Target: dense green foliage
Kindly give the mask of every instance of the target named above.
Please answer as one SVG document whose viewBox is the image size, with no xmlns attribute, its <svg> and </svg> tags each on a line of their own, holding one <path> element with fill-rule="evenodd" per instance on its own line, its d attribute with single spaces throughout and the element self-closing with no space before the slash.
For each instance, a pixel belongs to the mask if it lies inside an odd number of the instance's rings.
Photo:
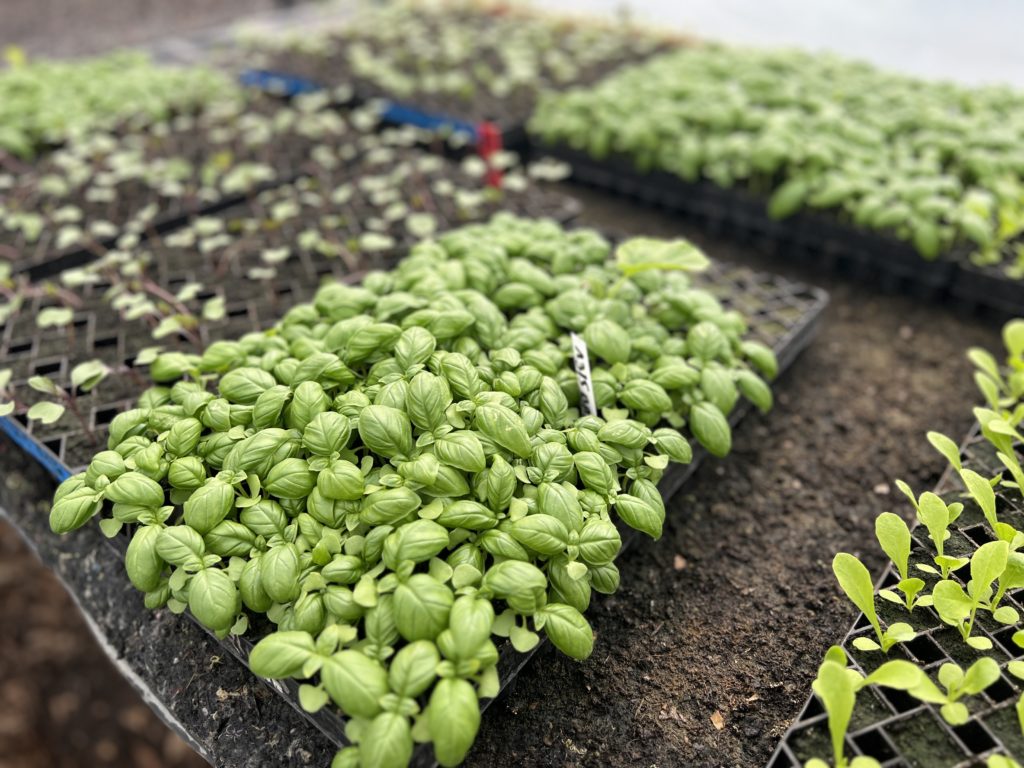
<svg viewBox="0 0 1024 768">
<path fill-rule="evenodd" d="M 1024 95 L 1006 88 L 971 89 L 884 73 L 868 65 L 825 55 L 706 47 L 697 47 L 659 56 L 620 71 L 591 87 L 544 96 L 531 122 L 532 131 L 547 142 L 563 142 L 601 159 L 615 152 L 629 156 L 641 170 L 664 170 L 691 181 L 706 179 L 724 187 L 744 185 L 766 197 L 770 214 L 781 219 L 803 209 L 826 210 L 857 226 L 909 240 L 925 258 L 933 259 L 959 245 L 971 248 L 978 263 L 996 263 L 1009 255 L 1007 267 L 1016 277 L 1024 273 L 1024 265 L 1011 244 L 1024 226 L 1024 152 L 1019 141 L 1024 125 Z"/>
<path fill-rule="evenodd" d="M 57 490 L 50 520 L 55 532 L 73 531 L 104 510 L 101 526 L 111 536 L 128 524 L 133 533 L 126 557 L 127 574 L 151 607 L 187 608 L 218 635 L 247 632 L 250 615 L 264 614 L 278 629 L 255 645 L 249 663 L 266 678 L 303 678 L 302 704 L 312 711 L 333 702 L 349 716 L 348 736 L 355 744 L 337 756 L 335 766 L 403 766 L 417 741 L 429 741 L 442 765 L 457 764 L 472 744 L 480 721 L 478 699 L 498 693 L 496 635 L 523 652 L 535 646 L 542 630 L 558 649 L 578 660 L 591 655 L 594 638 L 584 615 L 593 592 L 613 592 L 618 584 L 619 522 L 658 538 L 666 511 L 656 484 L 670 463 L 691 461 L 691 446 L 679 429 L 687 429 L 710 451 L 721 456 L 731 446 L 727 416 L 741 394 L 766 409 L 772 398 L 761 375 L 774 375 L 775 359 L 767 348 L 743 339 L 745 322 L 690 280 L 708 261 L 689 243 L 636 239 L 615 249 L 597 233 L 497 215 L 490 224 L 465 227 L 420 243 L 394 271 L 370 273 L 361 286 L 327 283 L 310 304 L 296 306 L 270 331 L 212 344 L 202 355 L 164 353 L 149 368 L 156 385 L 111 423 L 109 447 Z M 570 361 L 570 332 L 580 333 L 589 344 L 598 416 L 578 413 L 578 384 Z"/>
<path fill-rule="evenodd" d="M 76 61 L 41 60 L 29 62 L 18 52 L 8 51 L 8 69 L 0 70 L 0 152 L 5 150 L 23 158 L 31 158 L 44 148 L 61 144 L 70 138 L 86 136 L 98 130 L 110 129 L 123 124 L 139 126 L 170 117 L 175 111 L 188 111 L 213 99 L 238 94 L 238 89 L 226 75 L 201 67 L 177 68 L 156 66 L 144 54 L 123 52 Z"/>
</svg>

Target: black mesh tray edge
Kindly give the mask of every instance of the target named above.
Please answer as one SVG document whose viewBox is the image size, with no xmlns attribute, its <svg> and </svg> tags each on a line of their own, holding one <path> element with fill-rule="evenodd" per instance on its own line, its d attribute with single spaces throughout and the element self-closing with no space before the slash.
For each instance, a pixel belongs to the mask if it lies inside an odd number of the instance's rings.
<svg viewBox="0 0 1024 768">
<path fill-rule="evenodd" d="M 983 765 L 983 759 L 994 754 L 1022 757 L 1024 740 L 1013 709 L 1024 684 L 1005 672 L 1005 661 L 1024 657 L 1024 651 L 1012 643 L 1013 625 L 997 629 L 977 621 L 973 633 L 990 638 L 994 649 L 986 654 L 1002 657 L 1003 676 L 981 694 L 964 699 L 973 708 L 967 724 L 955 728 L 946 723 L 933 705 L 922 703 L 899 691 L 867 688 L 860 692 L 845 742 L 847 756 L 872 756 L 886 768 L 906 768 L 922 765 L 902 749 L 902 732 L 916 723 L 926 724 L 938 752 L 928 759 L 946 761 L 928 764 L 928 768 L 972 768 Z M 873 667 L 865 667 L 863 660 L 881 661 L 904 657 L 932 672 L 949 660 L 966 667 L 965 655 L 982 655 L 967 648 L 954 628 L 946 626 L 931 609 L 916 608 L 911 618 L 926 619 L 915 640 L 895 646 L 888 654 L 861 654 L 850 645 L 857 636 L 874 636 L 864 614 L 860 614 L 841 642 L 854 668 L 867 674 Z M 767 763 L 767 768 L 801 768 L 810 757 L 831 758 L 831 747 L 827 735 L 827 714 L 812 693 L 796 719 L 792 722 Z M 987 476 L 1002 469 L 976 424 L 960 446 L 963 465 Z M 981 513 L 967 508 L 951 528 L 975 547 L 990 539 Z M 948 502 L 961 497 L 963 487 L 949 466 L 934 490 Z M 891 562 L 876 584 L 876 588 L 892 587 L 899 579 Z M 918 535 L 920 526 L 912 528 L 912 555 L 929 549 L 932 545 Z M 1023 613 L 1020 590 L 1007 593 L 1004 602 Z M 1000 717 L 1011 719 L 1011 729 L 985 722 Z M 1010 509 L 1024 518 L 1024 502 L 1017 500 Z M 856 719 L 866 706 L 875 712 L 867 721 Z M 807 754 L 805 744 L 819 744 L 820 754 Z M 1009 502 L 997 494 L 1001 506 Z M 952 646 L 960 653 L 949 652 Z M 907 615 L 901 607 L 897 612 Z"/>
</svg>

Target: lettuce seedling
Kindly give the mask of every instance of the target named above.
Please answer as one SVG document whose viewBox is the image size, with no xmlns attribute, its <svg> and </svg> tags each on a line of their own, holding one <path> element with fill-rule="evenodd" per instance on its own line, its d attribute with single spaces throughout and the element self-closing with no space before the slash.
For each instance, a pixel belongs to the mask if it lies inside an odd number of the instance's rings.
<svg viewBox="0 0 1024 768">
<path fill-rule="evenodd" d="M 872 626 L 877 637 L 877 642 L 867 637 L 858 637 L 853 640 L 854 647 L 863 651 L 881 650 L 886 653 L 894 644 L 911 640 L 917 636 L 911 625 L 901 622 L 894 623 L 883 632 L 874 603 L 874 590 L 870 574 L 867 569 L 859 559 L 849 553 L 838 553 L 833 560 L 833 570 L 842 589 L 855 605 L 861 610 Z"/>
<path fill-rule="evenodd" d="M 949 526 L 959 517 L 963 510 L 963 503 L 957 502 L 947 505 L 939 496 L 931 492 L 924 492 L 918 500 L 908 485 L 903 480 L 897 480 L 896 485 L 905 496 L 910 500 L 916 511 L 918 521 L 925 527 L 936 551 L 934 561 L 938 568 L 925 564 L 916 564 L 919 569 L 929 574 L 940 575 L 942 579 L 947 579 L 950 573 L 957 570 L 967 564 L 968 559 L 947 556 L 944 551 L 945 541 L 950 537 Z"/>
<path fill-rule="evenodd" d="M 973 470 L 964 468 L 959 474 L 971 498 L 977 503 L 997 538 L 1010 544 L 1011 549 L 1017 549 L 1024 545 L 1024 535 L 1018 531 L 1011 525 L 998 521 L 996 506 L 996 498 L 992 483 Z"/>
<path fill-rule="evenodd" d="M 860 756 L 848 761 L 845 755 L 845 737 L 852 715 L 857 693 L 864 688 L 872 684 L 904 691 L 915 689 L 928 680 L 927 675 L 913 663 L 905 660 L 894 660 L 886 662 L 867 677 L 848 667 L 846 654 L 840 646 L 833 646 L 829 650 L 819 668 L 817 677 L 812 684 L 812 689 L 822 704 L 828 716 L 828 725 L 833 753 L 834 768 L 878 768 L 879 763 L 872 758 Z M 805 763 L 805 768 L 828 768 L 828 764 L 822 759 L 816 758 Z"/>
<path fill-rule="evenodd" d="M 977 695 L 994 683 L 1000 676 L 999 664 L 990 657 L 981 657 L 965 671 L 958 665 L 952 662 L 945 663 L 939 668 L 938 679 L 945 691 L 940 690 L 926 675 L 919 685 L 907 689 L 909 694 L 920 700 L 940 706 L 940 713 L 946 722 L 954 726 L 964 725 L 969 717 L 969 709 L 959 700 L 965 696 Z"/>
<path fill-rule="evenodd" d="M 911 612 L 916 605 L 928 606 L 932 603 L 929 595 L 918 597 L 925 584 L 924 580 L 909 576 L 909 557 L 911 549 L 911 535 L 908 526 L 899 516 L 886 511 L 877 517 L 875 525 L 876 536 L 883 550 L 895 566 L 901 579 L 896 585 L 896 589 L 903 593 L 902 599 L 891 589 L 879 589 L 879 596 L 891 602 L 902 604 Z"/>
<path fill-rule="evenodd" d="M 978 548 L 970 559 L 971 578 L 966 591 L 956 581 L 944 580 L 935 585 L 932 593 L 934 606 L 943 622 L 957 628 L 966 643 L 979 650 L 989 650 L 993 644 L 988 638 L 971 636 L 978 609 L 991 610 L 994 619 L 1003 623 L 1016 623 L 1017 612 L 1007 606 L 1000 608 L 995 605 L 992 583 L 1001 577 L 1007 567 L 1009 548 L 1006 542 L 996 541 L 987 543 Z"/>
</svg>

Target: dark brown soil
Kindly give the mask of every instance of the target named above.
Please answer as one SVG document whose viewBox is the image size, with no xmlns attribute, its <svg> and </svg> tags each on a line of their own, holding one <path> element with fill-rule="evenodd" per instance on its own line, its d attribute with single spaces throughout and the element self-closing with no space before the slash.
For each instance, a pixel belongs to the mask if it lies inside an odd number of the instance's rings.
<svg viewBox="0 0 1024 768">
<path fill-rule="evenodd" d="M 962 312 L 791 268 L 787 263 L 694 236 L 713 256 L 772 269 L 824 285 L 834 296 L 818 339 L 776 387 L 777 406 L 769 416 L 749 417 L 737 430 L 735 452 L 726 460 L 705 464 L 674 502 L 662 541 L 638 543 L 621 561 L 622 587 L 618 595 L 596 602 L 590 614 L 599 639 L 591 661 L 578 665 L 546 648 L 528 666 L 509 695 L 488 711 L 469 765 L 610 766 L 755 766 L 764 763 L 787 725 L 803 705 L 821 652 L 844 634 L 854 614 L 833 585 L 829 564 L 835 550 L 857 551 L 877 572 L 882 558 L 870 539 L 873 518 L 884 509 L 907 510 L 890 489 L 896 476 L 920 490 L 936 483 L 944 462 L 924 441 L 924 431 L 936 428 L 958 439 L 968 428 L 975 394 L 963 352 L 972 344 L 998 345 L 997 328 Z M 21 648 L 14 664 L 3 670 L 3 686 L 18 685 L 46 704 L 2 708 L 5 718 L 19 718 L 0 729 L 0 755 L 17 755 L 15 765 L 102 765 L 88 750 L 77 754 L 62 744 L 51 704 L 69 691 L 101 691 L 114 723 L 140 703 L 110 669 L 65 596 L 45 570 L 23 582 L 30 558 L 7 527 L 0 528 L 5 564 L 14 567 L 22 596 L 5 589 L 0 598 L 0 649 Z M 683 232 L 670 216 L 588 193 L 589 223 L 661 235 Z M 43 650 L 47 675 L 31 669 L 39 643 L 73 643 L 73 658 Z M 129 729 L 105 731 L 94 723 L 86 733 L 107 734 L 121 751 L 141 738 Z M 25 602 L 53 603 L 49 611 L 26 611 Z M 56 627 L 45 618 L 62 616 Z"/>
<path fill-rule="evenodd" d="M 49 768 L 53 766 L 135 766 L 139 768 L 193 768 L 207 764 L 179 738 L 168 730 L 108 661 L 93 640 L 82 616 L 52 573 L 33 557 L 8 523 L 0 522 L 0 701 L 0 768 Z"/>
</svg>

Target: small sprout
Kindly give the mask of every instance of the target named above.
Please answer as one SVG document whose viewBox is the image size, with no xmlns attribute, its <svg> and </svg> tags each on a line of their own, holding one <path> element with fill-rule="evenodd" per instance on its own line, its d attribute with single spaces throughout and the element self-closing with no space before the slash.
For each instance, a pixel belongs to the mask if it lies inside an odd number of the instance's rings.
<svg viewBox="0 0 1024 768">
<path fill-rule="evenodd" d="M 812 689 L 826 710 L 835 768 L 878 768 L 879 764 L 873 758 L 857 757 L 848 762 L 845 753 L 845 739 L 854 707 L 857 693 L 865 687 L 872 684 L 904 691 L 915 689 L 928 679 L 924 672 L 909 661 L 895 660 L 886 662 L 867 677 L 848 667 L 846 655 L 841 647 L 833 646 L 827 653 L 818 671 L 818 676 L 812 684 Z M 812 759 L 805 764 L 805 768 L 827 768 L 827 763 L 820 759 Z"/>
<path fill-rule="evenodd" d="M 991 610 L 994 620 L 1013 625 L 1018 620 L 1017 613 L 1011 608 L 995 608 L 992 584 L 1001 577 L 1007 567 L 1009 552 L 1008 543 L 1001 541 L 993 541 L 980 546 L 969 560 L 971 577 L 966 591 L 956 581 L 944 580 L 935 585 L 932 592 L 934 606 L 943 622 L 957 628 L 966 643 L 979 650 L 989 650 L 993 644 L 988 638 L 971 636 L 978 609 Z"/>
<path fill-rule="evenodd" d="M 204 302 L 202 310 L 202 318 L 212 322 L 222 320 L 226 316 L 225 299 L 223 296 L 219 295 L 211 298 Z"/>
<path fill-rule="evenodd" d="M 90 360 L 77 365 L 71 370 L 70 377 L 72 385 L 76 388 L 84 392 L 88 392 L 95 388 L 99 383 L 109 375 L 110 371 L 106 364 L 99 360 Z"/>
<path fill-rule="evenodd" d="M 874 589 L 870 575 L 866 567 L 853 555 L 846 553 L 838 553 L 833 560 L 833 570 L 842 589 L 854 604 L 862 611 L 874 630 L 877 638 L 877 642 L 865 637 L 854 638 L 853 644 L 858 650 L 865 651 L 881 650 L 886 653 L 895 643 L 911 641 L 917 636 L 910 624 L 898 622 L 891 625 L 884 632 L 881 628 L 874 601 Z"/>
<path fill-rule="evenodd" d="M 942 718 L 951 725 L 958 726 L 965 724 L 969 718 L 968 708 L 960 700 L 963 696 L 977 695 L 1001 678 L 999 665 L 992 657 L 982 657 L 970 666 L 966 672 L 957 664 L 950 662 L 944 663 L 940 668 L 938 674 L 939 683 L 947 690 L 943 693 L 927 676 L 919 685 L 907 690 L 911 695 L 922 701 L 939 705 Z"/>
<path fill-rule="evenodd" d="M 65 411 L 65 406 L 49 401 L 42 401 L 32 405 L 27 412 L 28 419 L 48 425 L 53 423 L 60 419 Z"/>
<path fill-rule="evenodd" d="M 891 602 L 901 603 L 911 612 L 916 605 L 931 605 L 931 596 L 917 597 L 926 585 L 922 579 L 909 576 L 909 559 L 911 548 L 911 534 L 905 522 L 897 515 L 887 512 L 881 514 L 876 520 L 875 526 L 876 536 L 883 550 L 893 563 L 901 577 L 895 588 L 904 594 L 902 599 L 890 589 L 879 590 L 879 596 Z"/>
<path fill-rule="evenodd" d="M 285 263 L 291 254 L 290 248 L 286 246 L 282 247 L 263 249 L 260 254 L 261 261 L 269 265 L 275 265 Z"/>
<path fill-rule="evenodd" d="M 41 329 L 68 326 L 72 321 L 74 317 L 74 310 L 68 307 L 46 307 L 40 311 L 36 318 L 36 325 Z"/>
<path fill-rule="evenodd" d="M 896 485 L 911 502 L 917 513 L 917 519 L 926 529 L 936 551 L 934 562 L 939 566 L 938 570 L 927 564 L 917 564 L 918 569 L 930 574 L 940 575 L 942 579 L 948 579 L 950 573 L 959 569 L 968 563 L 968 559 L 949 556 L 945 555 L 944 542 L 950 537 L 949 526 L 959 517 L 963 510 L 963 504 L 956 502 L 947 505 L 939 496 L 931 492 L 924 492 L 918 500 L 908 485 L 901 480 L 897 480 Z"/>
</svg>

